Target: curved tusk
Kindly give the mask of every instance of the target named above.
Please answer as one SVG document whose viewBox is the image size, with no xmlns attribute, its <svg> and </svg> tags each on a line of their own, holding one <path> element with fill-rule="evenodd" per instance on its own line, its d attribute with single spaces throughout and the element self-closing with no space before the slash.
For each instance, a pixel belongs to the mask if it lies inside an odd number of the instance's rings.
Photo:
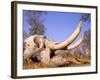
<svg viewBox="0 0 100 80">
<path fill-rule="evenodd" d="M 76 43 L 67 47 L 67 49 L 73 49 L 77 47 L 81 44 L 83 40 L 83 35 Z"/>
<path fill-rule="evenodd" d="M 49 48 L 53 49 L 60 49 L 65 47 L 69 45 L 76 39 L 79 34 L 80 33 L 83 22 L 84 21 L 80 20 L 78 25 L 76 29 L 70 37 L 65 41 L 61 43 L 53 45 L 53 46 Z"/>
</svg>

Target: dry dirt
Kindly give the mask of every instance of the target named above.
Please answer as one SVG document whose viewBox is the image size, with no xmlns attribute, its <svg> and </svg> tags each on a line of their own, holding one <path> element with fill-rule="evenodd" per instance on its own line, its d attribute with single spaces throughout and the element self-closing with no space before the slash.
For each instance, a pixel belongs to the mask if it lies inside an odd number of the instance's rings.
<svg viewBox="0 0 100 80">
<path fill-rule="evenodd" d="M 88 55 L 79 54 L 75 55 L 74 53 L 74 55 L 68 54 L 64 55 L 63 56 L 66 61 L 67 62 L 63 65 L 57 66 L 58 67 L 72 67 L 85 66 L 90 66 L 91 64 L 91 57 Z M 23 65 L 23 69 L 32 69 L 45 68 L 51 68 L 51 66 L 49 65 L 44 64 L 40 62 L 34 61 L 32 59 L 28 59 L 28 61 L 24 61 Z"/>
</svg>

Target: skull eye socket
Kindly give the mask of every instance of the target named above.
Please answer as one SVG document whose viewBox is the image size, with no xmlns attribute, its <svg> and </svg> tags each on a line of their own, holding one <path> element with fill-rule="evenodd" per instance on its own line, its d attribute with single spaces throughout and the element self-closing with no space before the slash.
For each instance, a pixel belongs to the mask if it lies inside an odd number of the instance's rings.
<svg viewBox="0 0 100 80">
<path fill-rule="evenodd" d="M 31 45 L 27 44 L 28 47 L 31 47 L 29 46 Z"/>
<path fill-rule="evenodd" d="M 34 47 L 35 48 L 39 47 L 35 44 Z"/>
<path fill-rule="evenodd" d="M 30 45 L 26 42 L 25 41 L 23 45 L 24 49 L 24 50 L 28 47 L 30 47 Z"/>
</svg>

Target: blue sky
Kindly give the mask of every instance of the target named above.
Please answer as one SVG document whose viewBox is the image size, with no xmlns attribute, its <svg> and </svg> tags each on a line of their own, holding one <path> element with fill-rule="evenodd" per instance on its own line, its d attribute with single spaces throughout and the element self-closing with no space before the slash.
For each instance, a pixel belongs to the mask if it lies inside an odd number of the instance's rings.
<svg viewBox="0 0 100 80">
<path fill-rule="evenodd" d="M 50 39 L 60 42 L 66 40 L 69 36 L 70 38 L 70 36 L 76 28 L 78 23 L 80 19 L 80 17 L 82 13 L 78 13 L 77 11 L 77 13 L 67 12 L 46 12 L 48 13 L 44 15 L 41 17 L 45 20 L 44 21 L 43 23 L 46 29 L 46 31 L 45 35 L 49 37 Z M 24 10 L 23 13 L 23 18 L 24 16 L 23 20 L 24 18 L 23 23 L 23 29 L 26 30 L 24 31 L 28 33 L 29 32 L 29 28 L 30 26 L 27 21 L 28 18 L 26 14 L 25 16 L 25 12 L 27 12 L 27 10 Z M 91 25 L 90 26 L 91 22 L 89 23 L 90 22 L 85 22 L 83 25 L 82 29 L 81 34 L 85 33 L 83 32 L 89 29 Z"/>
</svg>

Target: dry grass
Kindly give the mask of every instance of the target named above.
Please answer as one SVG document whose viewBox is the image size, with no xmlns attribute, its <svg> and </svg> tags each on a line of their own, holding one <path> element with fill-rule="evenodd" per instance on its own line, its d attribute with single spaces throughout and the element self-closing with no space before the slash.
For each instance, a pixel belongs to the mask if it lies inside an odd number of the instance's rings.
<svg viewBox="0 0 100 80">
<path fill-rule="evenodd" d="M 91 62 L 90 64 L 91 60 L 91 59 L 89 55 L 77 54 L 78 55 L 73 54 L 75 55 L 67 54 L 65 55 L 63 55 L 63 57 L 66 61 L 67 62 L 63 65 L 59 66 L 56 67 L 69 67 L 82 66 L 90 66 Z M 48 68 L 52 67 L 52 66 L 44 64 L 40 62 L 32 61 L 34 60 L 30 59 L 26 61 L 24 61 L 23 65 L 23 69 L 33 69 L 44 68 Z"/>
</svg>

